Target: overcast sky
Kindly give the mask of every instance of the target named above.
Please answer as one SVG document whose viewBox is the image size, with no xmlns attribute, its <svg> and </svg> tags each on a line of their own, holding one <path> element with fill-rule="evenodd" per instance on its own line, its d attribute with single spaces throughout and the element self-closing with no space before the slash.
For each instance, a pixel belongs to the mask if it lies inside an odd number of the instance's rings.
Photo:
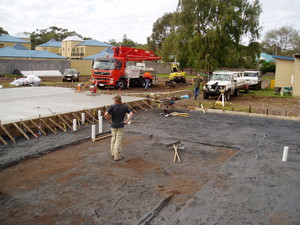
<svg viewBox="0 0 300 225">
<path fill-rule="evenodd" d="M 85 37 L 90 37 L 99 41 L 107 42 L 111 39 L 115 39 L 117 42 L 121 41 L 124 34 L 130 39 L 136 42 L 143 44 L 147 43 L 147 37 L 151 36 L 153 23 L 165 13 L 175 11 L 179 0 L 0 0 L 0 27 L 7 31 L 10 35 L 14 35 L 19 32 L 32 32 L 38 29 L 45 29 L 51 26 L 68 29 L 70 31 L 75 31 Z M 260 18 L 260 24 L 263 29 L 263 34 L 268 30 L 280 27 L 286 25 L 292 25 L 295 29 L 300 30 L 300 0 L 260 0 L 263 11 Z"/>
</svg>

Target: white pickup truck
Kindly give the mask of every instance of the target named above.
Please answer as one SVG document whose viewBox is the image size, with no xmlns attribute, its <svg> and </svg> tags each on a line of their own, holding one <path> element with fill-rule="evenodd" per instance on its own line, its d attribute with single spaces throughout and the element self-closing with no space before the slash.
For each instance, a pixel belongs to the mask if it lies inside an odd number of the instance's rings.
<svg viewBox="0 0 300 225">
<path fill-rule="evenodd" d="M 244 71 L 244 77 L 245 85 L 249 85 L 251 87 L 249 88 L 257 89 L 261 89 L 261 85 L 262 81 L 260 71 Z"/>
<path fill-rule="evenodd" d="M 235 71 L 214 71 L 210 79 L 207 83 L 203 89 L 203 99 L 207 99 L 211 96 L 218 96 L 223 92 L 225 96 L 227 101 L 229 100 L 231 95 L 233 95 L 238 96 L 241 88 L 244 86 L 243 72 Z"/>
</svg>

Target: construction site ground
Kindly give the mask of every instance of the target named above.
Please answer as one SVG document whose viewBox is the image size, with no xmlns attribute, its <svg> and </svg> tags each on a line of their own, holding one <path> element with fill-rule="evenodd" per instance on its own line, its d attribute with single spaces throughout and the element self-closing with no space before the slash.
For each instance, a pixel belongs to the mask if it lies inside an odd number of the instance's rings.
<svg viewBox="0 0 300 225">
<path fill-rule="evenodd" d="M 299 121 L 245 116 L 223 113 L 189 111 L 187 106 L 198 106 L 202 98 L 197 101 L 191 99 L 181 100 L 176 104 L 175 112 L 189 113 L 189 117 L 167 117 L 161 107 L 146 111 L 140 110 L 135 113 L 133 123 L 125 127 L 126 132 L 124 137 L 123 160 L 115 162 L 109 153 L 110 138 L 95 142 L 91 141 L 91 126 L 83 127 L 75 132 L 63 132 L 29 140 L 18 140 L 17 144 L 0 145 L 0 169 L 0 224 L 146 224 L 187 224 L 300 224 L 300 160 Z M 274 98 L 262 100 L 253 96 L 252 107 L 259 105 L 282 112 L 286 107 L 296 113 L 295 117 L 299 117 L 299 99 Z M 174 150 L 166 145 L 180 140 L 183 148 L 178 150 L 181 162 L 174 162 Z M 289 146 L 288 161 L 282 162 L 283 148 Z M 158 84 L 150 91 L 171 91 Z M 189 87 L 190 83 L 177 85 L 173 90 Z M 104 122 L 104 131 L 109 131 L 109 124 Z M 139 92 L 143 90 L 135 88 L 127 92 Z M 231 102 L 240 101 L 240 96 L 231 99 Z M 256 158 L 255 149 L 260 156 Z"/>
</svg>

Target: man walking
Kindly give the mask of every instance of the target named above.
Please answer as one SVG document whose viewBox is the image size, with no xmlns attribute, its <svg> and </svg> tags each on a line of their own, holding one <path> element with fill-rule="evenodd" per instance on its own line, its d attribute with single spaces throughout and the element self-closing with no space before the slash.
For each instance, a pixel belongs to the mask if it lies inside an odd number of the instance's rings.
<svg viewBox="0 0 300 225">
<path fill-rule="evenodd" d="M 107 120 L 111 123 L 111 131 L 112 135 L 111 142 L 111 146 L 110 151 L 115 161 L 121 160 L 122 143 L 124 131 L 124 125 L 128 123 L 131 119 L 133 115 L 133 113 L 129 108 L 129 107 L 123 104 L 122 103 L 121 96 L 117 94 L 114 98 L 114 105 L 110 106 L 108 110 L 106 111 L 104 115 Z M 130 114 L 124 122 L 124 118 L 126 113 Z M 111 120 L 110 118 L 111 115 Z"/>
<path fill-rule="evenodd" d="M 196 101 L 198 94 L 199 96 L 200 90 L 200 84 L 203 83 L 203 85 L 206 85 L 202 79 L 201 78 L 199 73 L 198 72 L 197 77 L 193 78 L 192 82 L 194 89 L 194 97 L 193 97 Z"/>
<path fill-rule="evenodd" d="M 153 78 L 151 75 L 152 74 L 148 71 L 146 71 L 143 76 L 145 80 L 145 90 L 148 90 L 150 82 Z"/>
</svg>

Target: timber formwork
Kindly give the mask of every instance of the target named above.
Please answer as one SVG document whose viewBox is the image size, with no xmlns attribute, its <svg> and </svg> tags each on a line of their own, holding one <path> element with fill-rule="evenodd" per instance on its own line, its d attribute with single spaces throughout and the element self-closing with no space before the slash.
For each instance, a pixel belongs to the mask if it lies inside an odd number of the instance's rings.
<svg viewBox="0 0 300 225">
<path fill-rule="evenodd" d="M 35 138 L 39 138 L 39 136 L 46 136 L 49 134 L 56 134 L 59 132 L 64 132 L 73 131 L 73 120 L 76 119 L 76 129 L 80 129 L 80 127 L 84 126 L 93 125 L 99 122 L 98 113 L 99 109 L 101 111 L 101 115 L 105 115 L 104 114 L 110 105 L 106 106 L 103 106 L 90 109 L 84 109 L 77 111 L 58 114 L 59 113 L 54 113 L 50 116 L 40 117 L 42 116 L 28 120 L 22 120 L 15 122 L 5 124 L 1 124 L 0 120 L 0 143 L 7 145 L 10 143 L 16 143 L 18 139 L 22 137 L 28 140 Z M 146 111 L 149 109 L 154 109 L 155 107 L 162 108 L 162 103 L 161 99 L 165 98 L 169 98 L 186 94 L 190 94 L 185 90 L 183 91 L 170 92 L 142 93 L 131 93 L 121 94 L 126 96 L 147 97 L 143 99 L 135 101 L 127 102 L 122 103 L 126 105 L 136 114 L 139 110 Z M 85 115 L 85 121 L 82 121 L 82 113 L 86 114 Z"/>
<path fill-rule="evenodd" d="M 101 111 L 101 115 L 103 115 L 109 106 L 104 106 L 91 109 L 85 109 L 77 111 L 59 114 L 54 114 L 50 116 L 36 118 L 28 120 L 22 120 L 15 122 L 4 124 L 0 124 L 0 142 L 5 145 L 12 143 L 16 143 L 18 138 L 22 137 L 28 140 L 32 138 L 37 138 L 41 135 L 46 136 L 50 133 L 57 134 L 59 130 L 61 132 L 73 131 L 73 119 L 76 119 L 76 129 L 80 129 L 81 126 L 86 126 L 95 124 L 99 122 L 98 113 L 99 109 Z M 153 108 L 151 100 L 144 99 L 136 101 L 128 102 L 123 103 L 128 106 L 132 111 L 136 113 L 140 110 L 146 111 L 150 108 Z M 85 121 L 82 121 L 82 113 L 86 114 L 84 117 Z"/>
</svg>

